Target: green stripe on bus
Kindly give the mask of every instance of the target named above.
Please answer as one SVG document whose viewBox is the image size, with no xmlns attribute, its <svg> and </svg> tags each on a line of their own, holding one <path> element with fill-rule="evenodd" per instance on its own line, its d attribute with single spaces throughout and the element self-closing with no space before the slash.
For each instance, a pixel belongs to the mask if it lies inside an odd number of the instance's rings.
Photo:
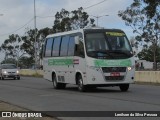
<svg viewBox="0 0 160 120">
<path fill-rule="evenodd" d="M 50 59 L 49 58 L 48 63 L 49 66 L 54 65 L 72 65 L 73 63 L 73 59 Z"/>
<path fill-rule="evenodd" d="M 110 67 L 115 66 L 116 67 L 120 67 L 124 66 L 125 67 L 133 65 L 132 64 L 130 59 L 122 59 L 124 60 L 120 59 L 122 60 L 95 60 L 94 62 L 95 66 L 100 67 L 104 67 L 102 66 L 106 67 Z"/>
</svg>

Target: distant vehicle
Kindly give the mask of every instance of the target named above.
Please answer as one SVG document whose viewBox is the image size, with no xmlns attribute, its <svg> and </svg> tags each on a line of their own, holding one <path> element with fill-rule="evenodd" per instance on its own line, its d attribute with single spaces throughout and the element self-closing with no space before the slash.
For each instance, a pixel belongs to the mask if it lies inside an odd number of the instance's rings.
<svg viewBox="0 0 160 120">
<path fill-rule="evenodd" d="M 106 29 L 92 28 L 90 29 L 83 29 L 54 34 L 47 36 L 44 46 L 43 68 L 44 72 L 44 78 L 48 80 L 53 82 L 53 88 L 58 89 L 65 88 L 66 84 L 74 84 L 78 85 L 79 91 L 84 91 L 88 88 L 110 86 L 119 86 L 121 91 L 127 91 L 129 87 L 129 84 L 134 82 L 135 67 L 135 61 L 133 56 L 133 52 L 131 46 L 127 37 L 123 31 L 118 29 Z"/>
<path fill-rule="evenodd" d="M 20 80 L 19 69 L 15 66 L 17 65 L 11 64 L 1 64 L 0 67 L 0 79 L 4 80 L 6 78 L 11 78 Z"/>
</svg>

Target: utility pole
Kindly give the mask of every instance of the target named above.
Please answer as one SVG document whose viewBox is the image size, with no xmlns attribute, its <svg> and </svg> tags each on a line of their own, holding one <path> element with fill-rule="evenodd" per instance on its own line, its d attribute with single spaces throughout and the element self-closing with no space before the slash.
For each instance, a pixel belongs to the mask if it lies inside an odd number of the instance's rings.
<svg viewBox="0 0 160 120">
<path fill-rule="evenodd" d="M 34 33 L 35 40 L 34 44 L 35 52 L 35 69 L 37 69 L 37 42 L 36 35 L 37 37 L 36 26 L 36 5 L 35 0 L 34 1 L 34 20 L 35 34 Z"/>
<path fill-rule="evenodd" d="M 20 59 L 19 55 L 20 51 L 20 47 L 19 47 L 17 51 L 14 53 L 18 53 L 16 54 L 17 60 L 17 67 L 19 67 L 19 59 Z M 23 41 L 21 37 L 17 34 L 16 37 L 16 41 L 20 41 L 18 40 L 19 38 L 22 43 L 22 41 Z M 21 43 L 19 44 L 18 42 L 19 46 L 20 46 Z M 24 54 L 23 52 L 22 56 Z M 15 48 L 15 50 L 16 50 L 16 49 Z"/>
<path fill-rule="evenodd" d="M 95 17 L 97 20 L 97 28 L 98 26 L 98 22 L 99 18 L 103 17 L 104 16 L 110 16 L 108 15 L 104 15 L 100 16 L 96 15 L 98 16 L 89 15 Z"/>
</svg>

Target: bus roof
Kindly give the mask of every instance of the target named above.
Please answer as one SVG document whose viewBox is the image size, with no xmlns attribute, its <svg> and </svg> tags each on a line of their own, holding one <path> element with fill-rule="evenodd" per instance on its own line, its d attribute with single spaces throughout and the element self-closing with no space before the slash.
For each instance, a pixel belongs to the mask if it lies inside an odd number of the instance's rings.
<svg viewBox="0 0 160 120">
<path fill-rule="evenodd" d="M 84 33 L 83 32 L 85 33 L 90 32 L 105 32 L 103 31 L 107 32 L 105 31 L 112 32 L 121 32 L 125 33 L 120 29 L 108 29 L 97 27 L 99 28 L 95 27 L 91 27 L 93 28 L 84 28 L 82 29 L 69 31 L 56 33 L 55 34 L 51 34 L 46 37 L 47 38 L 59 36 L 67 35 L 68 34 L 72 34 L 80 32 Z"/>
</svg>

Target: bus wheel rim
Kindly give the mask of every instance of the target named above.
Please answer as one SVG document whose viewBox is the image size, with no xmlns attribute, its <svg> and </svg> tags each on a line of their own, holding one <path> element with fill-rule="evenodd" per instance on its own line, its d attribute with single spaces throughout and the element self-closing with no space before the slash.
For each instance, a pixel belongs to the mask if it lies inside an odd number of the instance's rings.
<svg viewBox="0 0 160 120">
<path fill-rule="evenodd" d="M 57 83 L 55 78 L 53 82 L 53 83 L 56 88 Z"/>
<path fill-rule="evenodd" d="M 82 79 L 79 79 L 79 88 L 82 89 L 83 84 Z"/>
</svg>

